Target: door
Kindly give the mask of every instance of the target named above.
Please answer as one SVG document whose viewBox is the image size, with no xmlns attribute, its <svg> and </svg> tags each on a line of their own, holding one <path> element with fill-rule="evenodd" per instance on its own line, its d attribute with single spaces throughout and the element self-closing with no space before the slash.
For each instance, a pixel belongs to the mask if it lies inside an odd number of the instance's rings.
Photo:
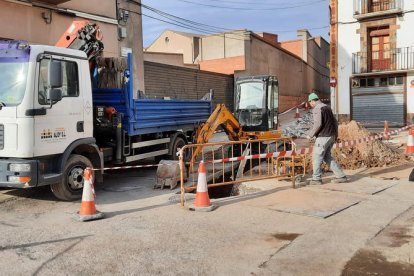
<svg viewBox="0 0 414 276">
<path fill-rule="evenodd" d="M 79 60 L 55 55 L 46 55 L 41 57 L 37 64 L 36 89 L 34 100 L 34 106 L 35 110 L 41 110 L 43 115 L 36 115 L 34 120 L 35 146 L 35 156 L 39 156 L 63 153 L 68 146 L 74 141 L 84 137 L 84 126 L 83 99 L 80 90 Z M 50 108 L 50 104 L 47 99 L 48 88 L 49 65 L 52 58 L 61 62 L 62 70 L 62 100 L 56 103 Z"/>
<path fill-rule="evenodd" d="M 390 40 L 388 28 L 386 29 L 371 31 L 371 43 L 370 47 L 371 59 L 371 71 L 385 71 L 391 69 L 391 57 Z"/>
<path fill-rule="evenodd" d="M 269 130 L 276 129 L 278 128 L 278 124 L 279 98 L 278 81 L 275 79 L 271 78 L 269 79 L 268 90 L 268 106 L 269 110 L 268 111 L 269 115 L 268 119 L 269 125 Z"/>
</svg>

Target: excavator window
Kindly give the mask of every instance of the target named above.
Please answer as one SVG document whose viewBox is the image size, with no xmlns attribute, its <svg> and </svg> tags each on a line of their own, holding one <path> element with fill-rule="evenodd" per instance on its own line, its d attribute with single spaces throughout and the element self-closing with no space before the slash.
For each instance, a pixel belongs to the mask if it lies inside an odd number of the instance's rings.
<svg viewBox="0 0 414 276">
<path fill-rule="evenodd" d="M 238 88 L 236 107 L 236 112 L 238 115 L 238 119 L 241 125 L 246 128 L 255 128 L 261 126 L 263 123 L 263 116 L 266 111 L 266 88 L 265 83 L 261 81 L 255 82 L 247 82 L 239 84 Z"/>
</svg>

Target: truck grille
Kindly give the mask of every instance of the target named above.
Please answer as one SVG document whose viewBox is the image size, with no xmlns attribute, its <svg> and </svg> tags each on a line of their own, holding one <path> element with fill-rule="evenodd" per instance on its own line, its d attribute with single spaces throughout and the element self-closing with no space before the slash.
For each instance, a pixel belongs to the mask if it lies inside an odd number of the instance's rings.
<svg viewBox="0 0 414 276">
<path fill-rule="evenodd" d="M 2 124 L 0 124 L 0 150 L 3 150 L 4 148 L 4 125 Z"/>
</svg>

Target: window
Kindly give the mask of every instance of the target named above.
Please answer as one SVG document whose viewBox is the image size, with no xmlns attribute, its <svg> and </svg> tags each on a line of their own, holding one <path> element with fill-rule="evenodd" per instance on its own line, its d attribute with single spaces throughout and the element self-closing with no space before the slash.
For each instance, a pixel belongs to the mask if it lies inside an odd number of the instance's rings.
<svg viewBox="0 0 414 276">
<path fill-rule="evenodd" d="M 384 77 L 380 78 L 380 86 L 388 86 L 388 78 L 387 77 Z"/>
<path fill-rule="evenodd" d="M 372 87 L 375 86 L 375 79 L 373 78 L 368 78 L 367 81 L 367 85 L 368 87 Z"/>
<path fill-rule="evenodd" d="M 366 87 L 367 85 L 367 79 L 360 79 L 360 87 Z"/>
<path fill-rule="evenodd" d="M 61 88 L 63 97 L 79 97 L 79 85 L 78 70 L 76 62 L 67 61 L 61 60 L 62 66 L 62 86 Z M 48 71 L 50 59 L 42 59 L 40 62 L 39 75 L 38 98 L 39 104 L 43 105 L 47 105 L 51 104 L 47 101 L 48 81 Z"/>
</svg>

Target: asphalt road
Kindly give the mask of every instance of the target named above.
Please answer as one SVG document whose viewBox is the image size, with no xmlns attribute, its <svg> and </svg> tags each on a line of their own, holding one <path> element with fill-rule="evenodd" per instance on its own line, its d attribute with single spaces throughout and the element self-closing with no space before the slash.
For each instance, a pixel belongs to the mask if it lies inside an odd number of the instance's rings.
<svg viewBox="0 0 414 276">
<path fill-rule="evenodd" d="M 24 190 L 0 190 L 0 253 L 1 275 L 107 275 L 111 274 L 132 275 L 353 275 L 412 275 L 414 264 L 414 210 L 414 185 L 405 179 L 413 164 L 400 167 L 353 172 L 351 183 L 338 186 L 305 187 L 293 190 L 288 182 L 271 180 L 248 184 L 256 187 L 256 193 L 245 196 L 213 200 L 220 208 L 210 213 L 191 212 L 178 206 L 178 190 L 153 190 L 155 169 L 123 171 L 106 175 L 104 184 L 97 188 L 97 208 L 106 214 L 106 219 L 84 223 L 73 220 L 73 214 L 79 210 L 79 202 L 57 202 L 47 188 Z M 381 274 L 376 265 L 366 266 L 360 264 L 368 263 L 382 264 L 386 274 Z"/>
</svg>

